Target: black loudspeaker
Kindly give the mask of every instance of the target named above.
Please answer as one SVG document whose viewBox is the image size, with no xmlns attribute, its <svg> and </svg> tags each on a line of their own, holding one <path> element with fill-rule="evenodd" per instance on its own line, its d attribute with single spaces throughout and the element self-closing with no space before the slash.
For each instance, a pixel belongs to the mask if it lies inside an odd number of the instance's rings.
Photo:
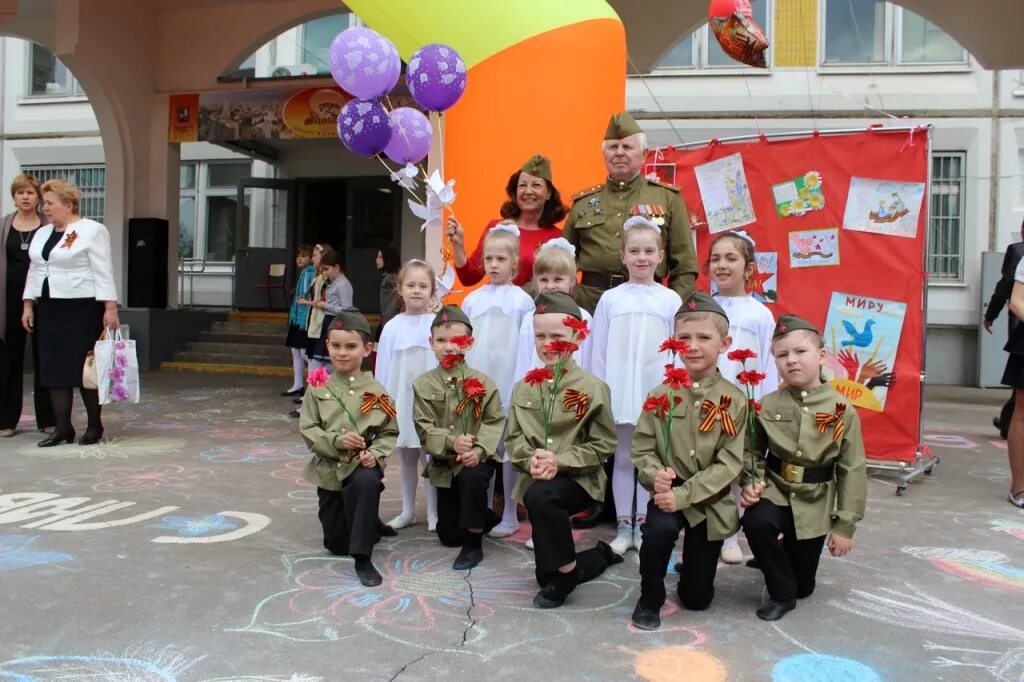
<svg viewBox="0 0 1024 682">
<path fill-rule="evenodd" d="M 126 300 L 128 307 L 163 309 L 167 307 L 168 293 L 168 237 L 169 225 L 167 220 L 156 218 L 130 218 L 128 228 L 128 279 Z"/>
</svg>

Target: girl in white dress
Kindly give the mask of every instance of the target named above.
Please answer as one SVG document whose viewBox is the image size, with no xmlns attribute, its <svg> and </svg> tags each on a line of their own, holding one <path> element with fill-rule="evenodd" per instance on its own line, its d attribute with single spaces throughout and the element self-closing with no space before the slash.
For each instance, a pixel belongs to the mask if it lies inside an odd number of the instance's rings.
<svg viewBox="0 0 1024 682">
<path fill-rule="evenodd" d="M 730 350 L 747 349 L 754 351 L 758 357 L 747 361 L 747 369 L 765 373 L 767 378 L 754 388 L 755 399 L 759 400 L 762 395 L 777 390 L 779 382 L 778 372 L 771 350 L 771 344 L 775 321 L 771 311 L 747 292 L 747 287 L 756 271 L 755 244 L 752 238 L 743 231 L 732 231 L 719 234 L 712 243 L 706 272 L 717 286 L 716 300 L 726 312 L 729 322 L 729 335 L 733 338 Z M 727 353 L 719 356 L 718 367 L 723 377 L 745 391 L 744 387 L 737 382 L 737 375 L 744 369 L 742 363 L 727 358 Z M 738 535 L 725 539 L 721 554 L 722 560 L 730 565 L 743 562 L 743 555 L 738 543 Z M 739 485 L 734 481 L 732 488 L 735 499 L 740 500 Z"/>
<path fill-rule="evenodd" d="M 539 247 L 534 257 L 532 280 L 536 294 L 558 291 L 572 295 L 576 282 L 575 247 L 563 238 L 559 237 L 546 242 Z M 544 367 L 543 362 L 536 352 L 534 338 L 533 315 L 528 315 L 523 321 L 520 331 L 514 376 L 517 381 L 522 379 L 530 369 Z M 576 364 L 586 371 L 590 372 L 591 342 L 589 337 L 583 341 L 574 357 Z M 581 309 L 584 321 L 590 325 L 593 317 L 586 311 Z"/>
<path fill-rule="evenodd" d="M 398 292 L 404 304 L 404 311 L 393 317 L 383 327 L 377 349 L 375 376 L 395 401 L 398 420 L 399 434 L 395 451 L 401 466 L 402 512 L 386 524 L 395 529 L 415 524 L 416 492 L 420 472 L 428 459 L 418 438 L 413 421 L 413 399 L 412 382 L 438 365 L 430 345 L 430 327 L 434 314 L 429 310 L 435 291 L 435 273 L 431 266 L 421 260 L 411 260 L 398 273 Z M 436 489 L 424 478 L 427 501 L 428 531 L 435 532 L 437 520 L 437 502 Z"/>
<path fill-rule="evenodd" d="M 611 391 L 613 413 L 617 426 L 618 443 L 614 456 L 612 483 L 617 519 L 617 535 L 611 546 L 616 553 L 623 554 L 631 547 L 640 550 L 641 530 L 650 493 L 637 483 L 631 456 L 631 440 L 647 394 L 663 380 L 665 365 L 672 362 L 671 353 L 659 351 L 661 344 L 672 336 L 674 316 L 682 305 L 680 296 L 655 280 L 655 271 L 664 258 L 663 242 L 660 228 L 645 216 L 634 216 L 623 223 L 623 244 L 620 256 L 629 274 L 628 282 L 605 292 L 598 301 L 593 320 L 591 370 L 593 374 L 607 383 Z"/>
<path fill-rule="evenodd" d="M 515 365 L 519 332 L 524 319 L 532 314 L 535 305 L 529 295 L 512 282 L 518 268 L 519 248 L 519 229 L 514 223 L 505 222 L 495 225 L 483 238 L 483 265 L 489 283 L 469 294 L 463 301 L 462 309 L 471 320 L 475 339 L 473 346 L 466 355 L 467 366 L 485 373 L 495 384 L 501 397 L 503 408 L 507 412 L 512 388 L 515 382 Z M 498 538 L 514 534 L 519 527 L 512 491 L 517 478 L 502 444 L 498 446 L 503 458 L 503 482 L 504 510 L 501 523 L 492 529 L 488 535 Z"/>
</svg>

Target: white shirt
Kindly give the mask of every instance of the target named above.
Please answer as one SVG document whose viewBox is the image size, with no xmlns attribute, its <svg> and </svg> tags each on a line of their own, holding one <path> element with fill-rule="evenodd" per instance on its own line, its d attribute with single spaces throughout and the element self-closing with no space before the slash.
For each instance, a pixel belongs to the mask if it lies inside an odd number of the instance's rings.
<svg viewBox="0 0 1024 682">
<path fill-rule="evenodd" d="M 514 375 L 519 334 L 523 319 L 534 311 L 534 302 L 521 288 L 510 283 L 503 285 L 488 284 L 470 293 L 463 301 L 462 310 L 470 320 L 473 327 L 474 345 L 466 355 L 467 366 L 485 373 L 495 384 L 501 397 L 503 408 L 507 409 L 515 379 Z"/>
<path fill-rule="evenodd" d="M 776 321 L 768 307 L 748 295 L 740 296 L 720 296 L 715 297 L 716 302 L 723 308 L 729 318 L 729 334 L 732 338 L 732 344 L 728 350 L 747 349 L 757 352 L 757 357 L 747 361 L 746 369 L 765 373 L 767 378 L 754 388 L 754 398 L 759 400 L 763 395 L 777 390 L 779 383 L 779 376 L 771 350 L 772 337 Z M 724 377 L 745 392 L 745 388 L 737 382 L 736 377 L 744 369 L 742 363 L 728 360 L 727 354 L 719 355 L 718 368 Z"/>
<path fill-rule="evenodd" d="M 399 433 L 396 447 L 421 448 L 415 428 L 413 417 L 413 381 L 437 366 L 437 361 L 429 342 L 434 315 L 429 313 L 416 315 L 402 313 L 389 320 L 382 329 L 380 341 L 377 346 L 377 355 L 374 376 L 386 389 L 388 394 L 395 400 Z"/>
<path fill-rule="evenodd" d="M 99 301 L 117 301 L 117 290 L 114 282 L 109 232 L 103 224 L 84 218 L 66 226 L 64 235 L 51 251 L 47 261 L 42 256 L 43 247 L 54 232 L 54 226 L 50 224 L 43 227 L 35 234 L 29 248 L 30 264 L 23 295 L 23 299 L 35 299 L 41 296 L 44 281 L 48 280 L 49 294 L 53 299 L 94 298 Z"/>
</svg>

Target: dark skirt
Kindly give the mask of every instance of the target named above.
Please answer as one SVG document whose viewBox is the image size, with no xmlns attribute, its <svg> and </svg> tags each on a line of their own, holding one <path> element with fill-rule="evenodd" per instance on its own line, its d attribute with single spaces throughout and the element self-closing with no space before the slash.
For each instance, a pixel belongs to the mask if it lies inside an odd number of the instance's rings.
<svg viewBox="0 0 1024 682">
<path fill-rule="evenodd" d="M 286 347 L 305 350 L 308 348 L 310 339 L 309 339 L 307 331 L 305 327 L 300 328 L 294 325 L 289 324 L 285 342 Z"/>
<path fill-rule="evenodd" d="M 1008 357 L 1001 383 L 1010 387 L 1024 389 L 1024 355 L 1010 353 Z"/>
<path fill-rule="evenodd" d="M 328 331 L 335 317 L 329 314 L 324 317 L 322 324 L 320 336 L 307 352 L 308 357 L 320 360 L 329 360 L 329 354 L 326 345 Z"/>
<path fill-rule="evenodd" d="M 41 386 L 52 388 L 81 387 L 83 368 L 86 356 L 94 347 L 103 328 L 104 304 L 93 298 L 59 299 L 49 297 L 46 289 L 38 300 L 35 313 L 35 330 L 39 340 Z"/>
</svg>

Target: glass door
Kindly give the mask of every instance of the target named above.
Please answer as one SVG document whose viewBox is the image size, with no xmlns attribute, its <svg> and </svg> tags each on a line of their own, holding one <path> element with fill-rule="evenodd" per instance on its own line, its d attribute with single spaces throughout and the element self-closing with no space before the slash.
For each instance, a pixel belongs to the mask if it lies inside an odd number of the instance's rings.
<svg viewBox="0 0 1024 682">
<path fill-rule="evenodd" d="M 288 292 L 296 276 L 294 264 L 296 204 L 295 181 L 263 178 L 241 178 L 237 186 L 236 206 L 245 206 L 246 210 L 236 211 L 235 250 L 235 268 L 232 300 L 234 309 L 251 310 L 287 310 L 289 301 L 278 289 L 271 292 L 269 302 L 267 290 L 258 285 L 266 284 L 271 265 L 284 265 L 286 289 Z"/>
<path fill-rule="evenodd" d="M 400 252 L 401 209 L 402 189 L 385 177 L 348 178 L 346 196 L 345 271 L 352 284 L 354 291 L 354 306 L 365 313 L 380 313 L 380 278 L 375 262 L 377 251 L 390 245 Z"/>
</svg>

